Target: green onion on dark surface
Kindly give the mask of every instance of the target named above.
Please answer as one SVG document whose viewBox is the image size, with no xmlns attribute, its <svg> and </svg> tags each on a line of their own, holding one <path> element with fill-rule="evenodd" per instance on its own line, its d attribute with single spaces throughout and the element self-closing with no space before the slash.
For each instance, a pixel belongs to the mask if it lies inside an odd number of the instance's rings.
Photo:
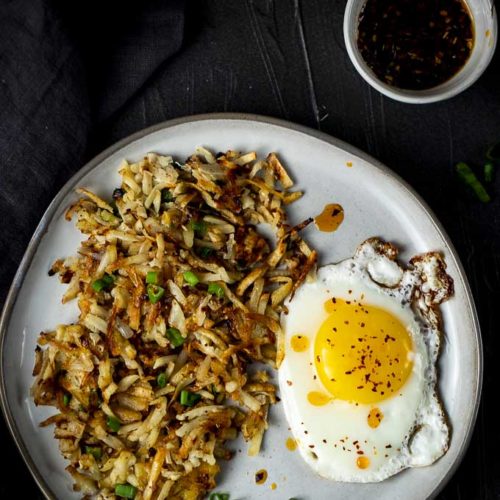
<svg viewBox="0 0 500 500">
<path fill-rule="evenodd" d="M 493 181 L 494 177 L 494 173 L 495 167 L 493 163 L 489 162 L 484 165 L 484 175 L 485 181 L 489 183 Z"/>
<path fill-rule="evenodd" d="M 180 394 L 180 403 L 185 406 L 191 407 L 195 405 L 201 398 L 200 394 L 189 392 L 191 391 L 186 390 L 182 390 Z"/>
<path fill-rule="evenodd" d="M 68 406 L 72 398 L 71 394 L 65 393 L 64 392 L 63 399 L 63 404 L 64 406 Z"/>
<path fill-rule="evenodd" d="M 180 331 L 176 328 L 171 327 L 166 330 L 166 335 L 173 347 L 178 347 L 182 345 L 184 343 L 185 339 L 182 335 Z"/>
<path fill-rule="evenodd" d="M 164 288 L 160 286 L 153 284 L 149 284 L 147 287 L 147 292 L 150 302 L 153 304 L 157 303 L 163 296 L 165 292 Z"/>
<path fill-rule="evenodd" d="M 484 187 L 475 174 L 471 168 L 467 164 L 463 162 L 459 162 L 456 166 L 456 170 L 458 174 L 460 179 L 473 190 L 477 197 L 481 202 L 486 203 L 490 201 L 491 199 Z"/>
<path fill-rule="evenodd" d="M 109 290 L 112 286 L 114 283 L 114 278 L 112 275 L 105 273 L 103 277 L 99 279 L 92 282 L 92 287 L 94 291 L 99 292 L 105 290 Z"/>
<path fill-rule="evenodd" d="M 92 455 L 94 458 L 98 460 L 99 459 L 102 457 L 102 450 L 100 447 L 90 446 L 85 446 L 85 453 L 88 454 Z"/>
<path fill-rule="evenodd" d="M 115 417 L 109 415 L 106 422 L 107 426 L 111 431 L 116 432 L 120 429 L 121 425 L 120 421 Z"/>
<path fill-rule="evenodd" d="M 166 386 L 167 380 L 166 374 L 163 372 L 158 375 L 156 380 L 158 387 L 163 388 Z"/>
<path fill-rule="evenodd" d="M 186 283 L 187 283 L 191 286 L 195 286 L 199 283 L 199 279 L 197 275 L 193 272 L 191 271 L 187 271 L 183 273 L 183 277 Z"/>
<path fill-rule="evenodd" d="M 147 273 L 146 278 L 146 283 L 149 284 L 158 284 L 158 274 L 160 273 L 153 271 L 151 271 Z"/>
<path fill-rule="evenodd" d="M 210 283 L 208 287 L 208 293 L 216 295 L 219 298 L 223 298 L 225 294 L 224 289 L 222 286 L 216 283 Z"/>
<path fill-rule="evenodd" d="M 117 484 L 115 487 L 115 495 L 116 495 L 123 498 L 131 499 L 135 498 L 135 497 L 137 493 L 137 488 L 132 485 L 128 483 L 124 483 L 126 484 Z"/>
<path fill-rule="evenodd" d="M 486 154 L 486 158 L 491 161 L 500 162 L 500 142 L 498 142 L 490 147 L 487 151 Z"/>
</svg>

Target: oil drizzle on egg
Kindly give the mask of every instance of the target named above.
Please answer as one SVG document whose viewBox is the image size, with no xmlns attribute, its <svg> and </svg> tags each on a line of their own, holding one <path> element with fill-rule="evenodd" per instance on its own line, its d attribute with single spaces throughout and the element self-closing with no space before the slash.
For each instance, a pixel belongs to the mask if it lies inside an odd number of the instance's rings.
<svg viewBox="0 0 500 500">
<path fill-rule="evenodd" d="M 381 410 L 378 408 L 372 408 L 369 413 L 367 418 L 368 422 L 368 425 L 372 428 L 377 428 L 380 424 L 383 418 L 383 414 Z"/>
<path fill-rule="evenodd" d="M 291 348 L 296 352 L 303 352 L 307 350 L 309 346 L 309 340 L 307 336 L 301 335 L 294 335 L 291 339 Z"/>
<path fill-rule="evenodd" d="M 286 440 L 286 446 L 289 451 L 295 451 L 297 448 L 297 443 L 295 439 L 290 437 Z"/>
<path fill-rule="evenodd" d="M 267 471 L 265 469 L 261 469 L 255 473 L 255 480 L 256 484 L 260 485 L 265 483 L 267 479 L 268 475 Z"/>
<path fill-rule="evenodd" d="M 323 393 L 315 391 L 312 391 L 308 393 L 307 398 L 310 404 L 314 406 L 323 406 L 330 402 L 332 398 L 329 396 Z"/>
<path fill-rule="evenodd" d="M 367 469 L 370 465 L 370 461 L 368 457 L 364 456 L 359 456 L 356 461 L 357 467 L 361 469 Z"/>
<path fill-rule="evenodd" d="M 342 223 L 344 219 L 344 210 L 341 205 L 334 203 L 336 204 L 327 204 L 323 210 L 322 213 L 315 217 L 314 221 L 316 226 L 320 231 L 327 232 L 332 232 L 337 230 Z"/>
</svg>

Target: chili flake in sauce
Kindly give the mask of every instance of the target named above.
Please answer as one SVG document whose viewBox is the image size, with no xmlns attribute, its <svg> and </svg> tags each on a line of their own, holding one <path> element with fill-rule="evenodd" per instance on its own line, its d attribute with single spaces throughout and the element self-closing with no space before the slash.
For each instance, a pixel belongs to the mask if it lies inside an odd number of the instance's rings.
<svg viewBox="0 0 500 500">
<path fill-rule="evenodd" d="M 367 0 L 359 18 L 357 45 L 363 58 L 379 79 L 390 85 L 404 89 L 420 90 L 432 88 L 445 82 L 458 73 L 470 57 L 474 41 L 474 31 L 472 19 L 466 4 L 461 0 Z"/>
</svg>

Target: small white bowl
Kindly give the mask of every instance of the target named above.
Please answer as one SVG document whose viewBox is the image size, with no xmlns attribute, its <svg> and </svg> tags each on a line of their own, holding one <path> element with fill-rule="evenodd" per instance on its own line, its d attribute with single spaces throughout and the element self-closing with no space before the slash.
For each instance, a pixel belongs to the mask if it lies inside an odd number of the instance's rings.
<svg viewBox="0 0 500 500">
<path fill-rule="evenodd" d="M 429 103 L 443 100 L 453 97 L 473 84 L 482 74 L 492 59 L 497 42 L 498 28 L 496 11 L 492 0 L 465 0 L 472 14 L 475 37 L 473 49 L 469 59 L 461 70 L 449 80 L 433 88 L 422 90 L 408 90 L 389 85 L 381 81 L 369 67 L 361 55 L 357 46 L 358 26 L 360 13 L 367 0 L 348 0 L 344 17 L 344 38 L 350 59 L 361 76 L 373 87 L 383 94 L 393 99 L 408 103 Z"/>
</svg>

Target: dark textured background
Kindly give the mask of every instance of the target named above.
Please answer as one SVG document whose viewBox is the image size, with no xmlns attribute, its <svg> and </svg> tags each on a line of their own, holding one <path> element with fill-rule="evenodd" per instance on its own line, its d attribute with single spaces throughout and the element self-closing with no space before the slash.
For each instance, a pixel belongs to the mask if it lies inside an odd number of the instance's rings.
<svg viewBox="0 0 500 500">
<path fill-rule="evenodd" d="M 487 205 L 480 204 L 457 183 L 452 165 L 461 160 L 481 164 L 486 146 L 500 139 L 500 52 L 473 88 L 446 102 L 429 105 L 408 105 L 389 100 L 370 88 L 356 73 L 346 55 L 342 32 L 344 0 L 251 0 L 145 1 L 130 8 L 119 2 L 18 0 L 14 2 L 0 0 L 0 253 L 2 257 L 0 299 L 1 303 L 28 241 L 43 211 L 61 186 L 84 162 L 117 140 L 156 122 L 191 114 L 228 111 L 257 113 L 283 118 L 321 130 L 346 141 L 377 157 L 410 183 L 431 206 L 455 243 L 470 280 L 481 322 L 485 352 L 484 396 L 470 448 L 459 470 L 438 498 L 444 499 L 500 499 L 500 437 L 495 397 L 498 393 L 496 355 L 500 346 L 494 312 L 500 303 L 499 277 L 500 267 L 500 196 Z M 2 422 L 0 426 L 0 447 L 10 466 L 0 482 L 0 498 L 42 498 Z M 500 174 L 491 191 L 500 192 Z M 21 191 L 20 184 L 27 185 L 28 195 Z"/>
</svg>

